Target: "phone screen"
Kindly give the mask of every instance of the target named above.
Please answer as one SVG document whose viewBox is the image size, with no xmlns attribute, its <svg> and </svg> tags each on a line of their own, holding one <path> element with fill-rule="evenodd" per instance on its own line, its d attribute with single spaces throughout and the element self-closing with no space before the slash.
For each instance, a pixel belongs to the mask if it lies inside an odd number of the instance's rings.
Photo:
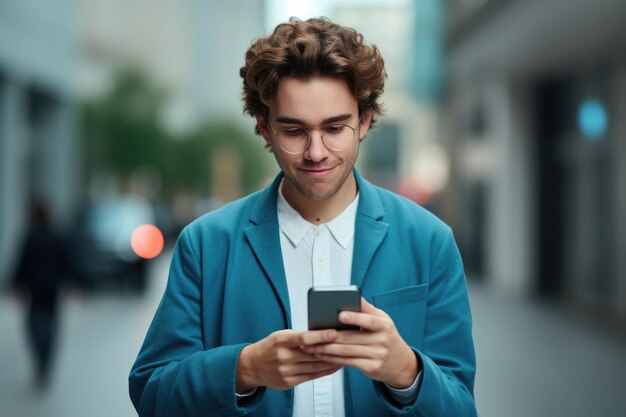
<svg viewBox="0 0 626 417">
<path fill-rule="evenodd" d="M 338 316 L 341 311 L 360 311 L 360 289 L 354 285 L 348 286 L 332 286 L 314 287 L 309 290 L 308 295 L 308 314 L 309 330 L 333 329 L 340 330 L 359 330 L 360 328 L 356 326 L 344 324 L 339 321 Z"/>
</svg>

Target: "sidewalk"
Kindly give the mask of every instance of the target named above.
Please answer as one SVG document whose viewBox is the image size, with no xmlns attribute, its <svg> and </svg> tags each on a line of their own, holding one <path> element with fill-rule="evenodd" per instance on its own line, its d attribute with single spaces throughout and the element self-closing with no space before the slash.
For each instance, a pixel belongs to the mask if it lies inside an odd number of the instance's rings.
<svg viewBox="0 0 626 417">
<path fill-rule="evenodd" d="M 470 289 L 478 367 L 475 391 L 479 412 L 482 417 L 626 417 L 626 337 L 620 337 L 570 317 L 551 305 L 496 297 L 477 286 Z M 136 416 L 127 392 L 127 375 L 137 353 L 164 287 L 170 254 L 166 254 L 152 265 L 151 285 L 144 297 L 97 296 L 88 298 L 85 302 L 71 301 L 65 305 L 55 374 L 50 392 L 38 393 L 31 387 L 29 363 L 23 336 L 20 309 L 10 300 L 0 298 L 0 417 L 125 417 Z"/>
<path fill-rule="evenodd" d="M 166 253 L 151 264 L 150 287 L 144 296 L 96 295 L 83 300 L 67 300 L 62 311 L 60 332 L 55 366 L 49 390 L 45 392 L 38 392 L 33 388 L 30 364 L 22 326 L 23 313 L 15 302 L 4 297 L 0 299 L 0 398 L 0 417 L 128 417 L 137 415 L 129 399 L 127 377 L 143 339 L 164 287 L 171 254 Z"/>
<path fill-rule="evenodd" d="M 590 416 L 613 417 L 626 417 L 626 335 L 620 335 L 601 324 L 575 318 L 562 309 L 545 303 L 497 298 L 476 286 L 472 286 L 470 292 L 474 323 L 474 335 L 477 354 L 477 373 L 475 395 L 480 415 L 484 417 L 586 417 Z"/>
</svg>

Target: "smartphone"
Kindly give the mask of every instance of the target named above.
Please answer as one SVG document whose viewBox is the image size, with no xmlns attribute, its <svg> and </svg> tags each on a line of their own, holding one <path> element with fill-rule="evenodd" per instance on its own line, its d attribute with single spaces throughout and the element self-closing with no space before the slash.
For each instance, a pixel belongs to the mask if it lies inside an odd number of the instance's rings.
<svg viewBox="0 0 626 417">
<path fill-rule="evenodd" d="M 360 289 L 355 285 L 347 286 L 320 286 L 310 288 L 308 292 L 308 324 L 309 330 L 331 329 L 342 330 L 360 330 L 359 326 L 348 325 L 340 322 L 338 316 L 341 311 L 360 311 L 361 296 Z"/>
</svg>

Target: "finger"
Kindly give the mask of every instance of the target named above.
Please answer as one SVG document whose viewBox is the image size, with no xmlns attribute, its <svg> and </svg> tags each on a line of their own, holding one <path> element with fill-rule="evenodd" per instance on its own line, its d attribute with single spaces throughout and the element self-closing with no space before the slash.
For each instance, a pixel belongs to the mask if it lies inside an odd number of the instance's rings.
<svg viewBox="0 0 626 417">
<path fill-rule="evenodd" d="M 307 352 L 314 354 L 316 358 L 321 359 L 327 355 L 344 357 L 357 358 L 380 359 L 384 356 L 385 350 L 382 348 L 377 346 L 351 345 L 332 343 L 333 344 L 318 345 L 305 348 Z"/>
<path fill-rule="evenodd" d="M 381 331 L 385 329 L 387 325 L 387 318 L 374 315 L 370 313 L 346 311 L 344 311 L 339 314 L 339 319 L 342 323 L 355 325 L 364 329 L 372 331 Z"/>
<path fill-rule="evenodd" d="M 367 358 L 362 358 L 348 357 L 328 355 L 318 355 L 319 359 L 334 365 L 344 367 L 352 367 L 358 369 L 362 371 L 368 375 L 371 375 L 376 368 L 378 361 Z"/>
<path fill-rule="evenodd" d="M 268 339 L 274 344 L 280 346 L 289 347 L 293 347 L 298 346 L 301 342 L 302 332 L 297 332 L 290 329 L 275 331 Z"/>
<path fill-rule="evenodd" d="M 301 346 L 312 345 L 323 343 L 327 343 L 335 341 L 337 335 L 337 331 L 333 329 L 328 329 L 326 330 L 318 330 L 302 332 L 301 338 L 300 339 L 301 343 L 300 344 Z"/>
<path fill-rule="evenodd" d="M 383 336 L 378 332 L 372 332 L 368 330 L 358 330 L 356 331 L 346 330 L 344 331 L 339 331 L 336 339 L 333 343 L 349 344 L 360 345 L 370 345 L 379 343 L 383 341 Z"/>
<path fill-rule="evenodd" d="M 278 358 L 281 363 L 289 363 L 296 364 L 300 363 L 317 362 L 319 361 L 313 354 L 306 352 L 302 349 L 305 346 L 300 346 L 288 349 L 288 352 L 282 352 L 277 354 Z"/>
<path fill-rule="evenodd" d="M 374 332 L 367 330 L 360 330 L 358 331 L 339 331 L 336 339 L 332 344 L 355 345 L 359 345 L 370 346 L 383 344 L 387 338 L 385 333 L 381 332 Z M 317 345 L 301 346 L 300 349 L 304 352 L 315 352 L 314 346 L 324 346 L 327 344 L 319 344 Z"/>
<path fill-rule="evenodd" d="M 279 345 L 290 348 L 320 343 L 326 343 L 334 341 L 336 337 L 336 330 L 321 330 L 297 332 L 289 329 L 275 332 L 273 335 L 275 337 L 274 342 Z"/>
<path fill-rule="evenodd" d="M 285 372 L 292 376 L 311 374 L 315 374 L 326 371 L 333 368 L 337 368 L 337 365 L 316 359 L 316 362 L 303 363 L 292 366 L 293 367 L 286 368 Z"/>
<path fill-rule="evenodd" d="M 370 314 L 381 317 L 388 317 L 387 313 L 384 312 L 384 311 L 377 308 L 373 305 L 368 302 L 364 297 L 361 297 L 361 312 Z"/>
</svg>

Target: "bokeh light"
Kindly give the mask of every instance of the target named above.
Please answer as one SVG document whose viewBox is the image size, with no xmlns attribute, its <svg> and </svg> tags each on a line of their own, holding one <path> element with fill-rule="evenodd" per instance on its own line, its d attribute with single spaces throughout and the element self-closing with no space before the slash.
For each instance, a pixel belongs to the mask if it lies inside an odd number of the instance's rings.
<svg viewBox="0 0 626 417">
<path fill-rule="evenodd" d="M 578 122 L 579 128 L 584 138 L 591 141 L 596 141 L 602 138 L 605 134 L 608 124 L 608 119 L 605 107 L 599 100 L 593 99 L 586 99 L 581 105 L 578 112 Z"/>
<path fill-rule="evenodd" d="M 149 224 L 145 224 L 137 227 L 133 232 L 131 236 L 131 246 L 134 252 L 140 257 L 146 259 L 151 259 L 157 257 L 162 252 L 164 245 L 164 238 L 162 233 L 156 226 Z"/>
</svg>

